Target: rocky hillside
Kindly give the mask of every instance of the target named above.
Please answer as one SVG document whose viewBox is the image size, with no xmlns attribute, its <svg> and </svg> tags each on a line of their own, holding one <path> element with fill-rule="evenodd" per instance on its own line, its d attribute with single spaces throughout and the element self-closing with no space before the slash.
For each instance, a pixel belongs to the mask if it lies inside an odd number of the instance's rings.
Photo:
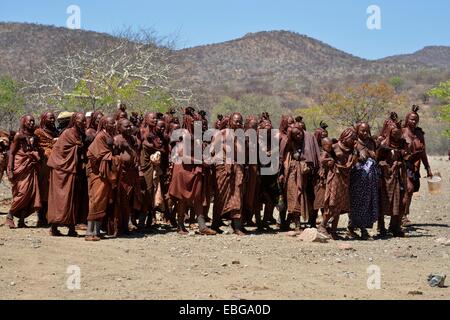
<svg viewBox="0 0 450 320">
<path fill-rule="evenodd" d="M 295 100 L 301 96 L 306 96 L 320 84 L 327 83 L 340 83 L 344 81 L 368 81 L 377 77 L 386 77 L 429 67 L 450 68 L 450 47 L 429 47 L 410 55 L 395 56 L 376 61 L 370 61 L 351 55 L 312 38 L 288 31 L 271 31 L 267 32 L 250 33 L 241 38 L 221 43 L 208 45 L 173 51 L 173 62 L 178 66 L 177 73 L 173 77 L 173 81 L 197 92 L 209 96 L 238 91 L 255 92 L 271 95 L 284 96 L 288 100 Z M 12 23 L 0 23 L 0 74 L 7 73 L 18 79 L 26 78 L 33 68 L 38 68 L 43 63 L 51 62 L 56 56 L 65 54 L 69 50 L 100 48 L 106 44 L 113 44 L 118 40 L 109 34 L 80 30 L 70 30 L 65 28 L 32 24 Z"/>
<path fill-rule="evenodd" d="M 229 82 L 234 83 L 269 82 L 276 86 L 282 86 L 291 81 L 312 81 L 338 79 L 343 77 L 379 74 L 391 74 L 405 71 L 413 66 L 402 63 L 389 64 L 383 61 L 370 61 L 359 58 L 339 50 L 312 38 L 292 32 L 282 31 L 271 31 L 267 32 L 250 33 L 239 39 L 211 45 L 202 46 L 181 50 L 177 52 L 178 61 L 181 67 L 181 76 L 196 84 L 222 85 Z"/>
<path fill-rule="evenodd" d="M 110 35 L 88 31 L 78 30 L 70 30 L 66 28 L 40 25 L 34 24 L 12 23 L 0 23 L 0 74 L 4 73 L 8 73 L 17 78 L 26 77 L 32 68 L 36 68 L 43 63 L 49 63 L 56 56 L 63 55 L 70 50 L 80 50 L 86 48 L 98 48 L 108 42 L 114 42 L 115 38 Z"/>
<path fill-rule="evenodd" d="M 435 67 L 446 68 L 450 68 L 450 46 L 428 46 L 412 54 L 398 55 L 385 58 L 380 61 L 393 64 L 398 63 L 403 63 L 422 64 Z"/>
</svg>

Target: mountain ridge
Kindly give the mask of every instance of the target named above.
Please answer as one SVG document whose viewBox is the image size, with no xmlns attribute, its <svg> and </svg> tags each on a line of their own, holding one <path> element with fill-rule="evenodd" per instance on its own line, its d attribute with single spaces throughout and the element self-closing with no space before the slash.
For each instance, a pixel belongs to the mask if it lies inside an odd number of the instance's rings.
<svg viewBox="0 0 450 320">
<path fill-rule="evenodd" d="M 429 46 L 410 54 L 396 55 L 376 60 L 369 60 L 351 54 L 308 36 L 296 32 L 284 30 L 271 31 L 250 32 L 239 38 L 217 43 L 171 50 L 172 56 L 170 61 L 176 65 L 176 72 L 173 76 L 173 82 L 178 85 L 190 88 L 197 92 L 211 96 L 233 92 L 256 92 L 269 95 L 283 95 L 287 92 L 295 99 L 302 95 L 307 95 L 319 84 L 330 82 L 365 82 L 411 72 L 420 69 L 441 68 L 450 69 L 450 46 Z M 111 34 L 85 30 L 73 30 L 62 27 L 23 23 L 0 23 L 0 73 L 8 73 L 19 79 L 25 78 L 43 63 L 51 63 L 54 57 L 65 54 L 68 49 L 86 48 L 97 49 L 105 43 L 114 43 L 118 40 Z"/>
</svg>

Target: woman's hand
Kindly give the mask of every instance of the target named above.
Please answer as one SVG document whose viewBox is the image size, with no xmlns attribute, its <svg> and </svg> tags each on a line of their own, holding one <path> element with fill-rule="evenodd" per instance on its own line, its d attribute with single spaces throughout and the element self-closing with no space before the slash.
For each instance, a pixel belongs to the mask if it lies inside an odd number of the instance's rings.
<svg viewBox="0 0 450 320">
<path fill-rule="evenodd" d="M 369 157 L 369 153 L 365 150 L 362 150 L 359 155 L 359 159 L 361 162 L 365 162 L 367 161 Z"/>
<path fill-rule="evenodd" d="M 160 159 L 157 160 L 156 158 L 155 160 L 151 160 L 152 164 L 155 166 L 159 166 L 161 162 L 160 163 Z"/>
<path fill-rule="evenodd" d="M 335 163 L 335 162 L 333 159 L 328 161 L 328 165 L 329 169 L 332 169 L 334 167 Z"/>
<path fill-rule="evenodd" d="M 123 162 L 129 162 L 131 160 L 131 156 L 126 152 L 124 152 L 120 154 L 120 157 Z"/>
</svg>

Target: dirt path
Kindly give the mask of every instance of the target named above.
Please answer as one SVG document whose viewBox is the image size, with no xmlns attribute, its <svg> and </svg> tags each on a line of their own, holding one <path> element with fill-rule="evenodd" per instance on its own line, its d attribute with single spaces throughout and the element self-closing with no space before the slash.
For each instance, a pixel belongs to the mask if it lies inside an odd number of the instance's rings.
<svg viewBox="0 0 450 320">
<path fill-rule="evenodd" d="M 105 240 L 97 243 L 86 242 L 81 238 L 50 238 L 46 229 L 31 229 L 11 230 L 0 226 L 0 299 L 326 299 L 450 299 L 450 288 L 431 288 L 426 281 L 428 274 L 441 272 L 450 276 L 450 246 L 443 246 L 434 241 L 441 236 L 450 239 L 450 162 L 442 158 L 431 158 L 432 169 L 442 172 L 444 187 L 442 195 L 429 195 L 426 184 L 423 179 L 421 192 L 415 197 L 411 218 L 416 225 L 410 229 L 408 238 L 370 241 L 348 241 L 354 250 L 341 250 L 336 246 L 343 241 L 324 243 L 306 243 L 282 233 L 239 237 L 232 235 L 223 235 L 212 237 L 193 235 L 182 237 L 172 232 L 138 237 Z M 379 266 L 381 273 L 381 290 L 371 290 L 367 289 L 367 268 L 372 265 Z M 79 266 L 81 273 L 81 290 L 68 290 L 66 283 L 68 277 L 67 268 L 72 265 Z M 2 183 L 0 190 L 0 199 L 8 198 L 10 194 L 6 183 Z M 2 200 L 0 210 L 4 214 L 8 209 L 8 200 Z M 35 215 L 28 220 L 29 225 L 35 225 Z M 345 227 L 348 219 L 341 219 L 340 227 Z M 0 225 L 4 222 L 5 216 L 1 214 Z"/>
</svg>

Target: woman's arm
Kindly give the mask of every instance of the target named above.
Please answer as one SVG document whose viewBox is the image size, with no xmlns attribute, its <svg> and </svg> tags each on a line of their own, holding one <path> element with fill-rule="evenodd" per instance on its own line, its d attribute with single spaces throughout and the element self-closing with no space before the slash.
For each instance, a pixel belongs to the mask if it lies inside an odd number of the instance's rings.
<svg viewBox="0 0 450 320">
<path fill-rule="evenodd" d="M 19 145 L 20 135 L 18 132 L 14 137 L 13 142 L 11 145 L 10 149 L 10 153 L 8 159 L 8 161 L 7 174 L 10 181 L 13 180 L 14 176 L 14 162 L 15 156 L 19 148 Z"/>
</svg>

